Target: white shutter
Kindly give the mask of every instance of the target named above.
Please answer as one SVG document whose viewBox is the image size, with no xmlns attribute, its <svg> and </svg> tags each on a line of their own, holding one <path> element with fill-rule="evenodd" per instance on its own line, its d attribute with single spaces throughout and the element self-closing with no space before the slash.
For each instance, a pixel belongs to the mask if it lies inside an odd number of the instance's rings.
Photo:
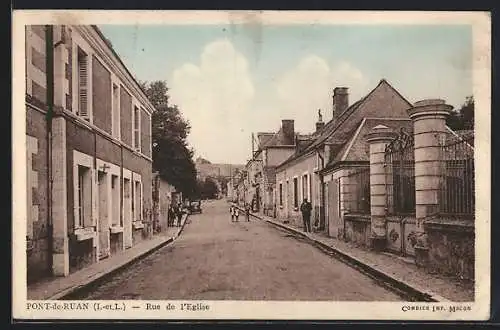
<svg viewBox="0 0 500 330">
<path fill-rule="evenodd" d="M 79 91 L 78 89 L 79 95 L 79 115 L 87 119 L 89 118 L 88 109 L 88 77 L 87 58 L 84 54 L 83 56 L 79 55 L 81 56 L 78 61 L 78 70 L 79 78 L 78 85 Z"/>
</svg>

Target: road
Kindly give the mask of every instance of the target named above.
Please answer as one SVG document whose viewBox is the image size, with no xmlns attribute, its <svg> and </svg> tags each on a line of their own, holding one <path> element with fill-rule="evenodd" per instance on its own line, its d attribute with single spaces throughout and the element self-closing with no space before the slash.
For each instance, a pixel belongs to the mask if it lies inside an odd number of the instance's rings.
<svg viewBox="0 0 500 330">
<path fill-rule="evenodd" d="M 229 216 L 227 202 L 221 200 L 205 202 L 202 206 L 203 214 L 191 215 L 180 237 L 171 244 L 162 248 L 112 277 L 104 283 L 83 294 L 79 299 L 101 299 L 190 300 L 291 300 L 376 301 L 399 301 L 403 298 L 380 286 L 372 279 L 343 263 L 323 253 L 316 248 L 265 222 L 254 218 L 248 223 L 240 215 L 240 222 L 232 223 Z"/>
</svg>

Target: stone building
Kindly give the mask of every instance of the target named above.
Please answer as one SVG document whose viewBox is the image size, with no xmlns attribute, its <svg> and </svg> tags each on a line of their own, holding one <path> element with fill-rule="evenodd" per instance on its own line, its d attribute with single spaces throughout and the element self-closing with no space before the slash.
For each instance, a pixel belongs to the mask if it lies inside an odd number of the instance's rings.
<svg viewBox="0 0 500 330">
<path fill-rule="evenodd" d="M 455 132 L 446 126 L 446 119 L 452 108 L 442 100 L 424 100 L 411 104 L 384 79 L 366 96 L 349 106 L 346 87 L 334 89 L 332 120 L 324 125 L 318 124 L 316 131 L 302 148 L 298 144 L 292 156 L 276 167 L 278 217 L 302 228 L 299 206 L 304 197 L 312 201 L 315 229 L 335 238 L 353 243 L 359 247 L 394 253 L 414 260 L 416 264 L 431 270 L 465 279 L 474 279 L 475 200 L 474 161 L 474 132 Z"/>
<path fill-rule="evenodd" d="M 357 135 L 369 118 L 377 118 L 409 120 L 406 110 L 411 104 L 385 80 L 381 80 L 379 84 L 367 95 L 349 106 L 348 87 L 338 87 L 334 89 L 332 100 L 332 119 L 324 124 L 320 115 L 314 133 L 297 145 L 295 152 L 287 159 L 276 167 L 278 217 L 293 222 L 297 225 L 302 225 L 301 214 L 299 209 L 302 201 L 306 197 L 313 205 L 312 220 L 317 230 L 325 231 L 335 236 L 334 232 L 339 225 L 336 216 L 326 218 L 326 210 L 327 199 L 340 199 L 340 192 L 330 186 L 330 196 L 326 189 L 327 183 L 332 173 L 324 172 L 328 169 L 355 168 L 361 165 L 367 165 L 366 159 L 361 159 L 355 155 L 349 158 L 347 156 Z"/>
<path fill-rule="evenodd" d="M 110 256 L 151 236 L 153 231 L 152 209 L 151 115 L 154 110 L 140 86 L 96 26 L 33 26 L 26 26 L 26 113 L 28 217 L 27 232 L 28 278 L 30 282 L 50 275 L 63 276 Z"/>
</svg>

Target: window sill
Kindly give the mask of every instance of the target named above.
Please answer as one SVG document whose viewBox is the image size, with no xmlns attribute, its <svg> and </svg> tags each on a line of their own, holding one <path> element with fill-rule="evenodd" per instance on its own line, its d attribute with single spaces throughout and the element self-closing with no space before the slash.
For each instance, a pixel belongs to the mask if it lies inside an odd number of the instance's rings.
<svg viewBox="0 0 500 330">
<path fill-rule="evenodd" d="M 136 229 L 143 229 L 145 226 L 143 222 L 141 221 L 134 221 L 133 224 L 133 228 Z"/>
<path fill-rule="evenodd" d="M 283 206 L 281 205 L 278 207 L 281 209 L 283 209 Z"/>
<path fill-rule="evenodd" d="M 77 240 L 78 241 L 83 241 L 91 239 L 94 239 L 96 235 L 96 233 L 93 227 L 88 227 L 84 228 L 81 228 L 75 229 L 74 233 Z"/>
<path fill-rule="evenodd" d="M 122 226 L 116 225 L 114 225 L 110 227 L 110 233 L 112 234 L 116 234 L 121 233 L 125 230 L 124 229 Z"/>
</svg>

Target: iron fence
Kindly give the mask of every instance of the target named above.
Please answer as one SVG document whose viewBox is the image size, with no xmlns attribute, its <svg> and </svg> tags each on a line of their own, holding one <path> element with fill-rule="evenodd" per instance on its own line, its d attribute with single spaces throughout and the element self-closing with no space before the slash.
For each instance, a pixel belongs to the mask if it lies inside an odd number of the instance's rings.
<svg viewBox="0 0 500 330">
<path fill-rule="evenodd" d="M 474 137 L 470 136 L 465 138 L 453 137 L 442 143 L 441 148 L 442 166 L 443 174 L 441 177 L 441 186 L 439 198 L 439 211 L 443 214 L 474 216 L 475 210 L 475 175 L 474 170 L 475 166 L 474 161 Z"/>
<path fill-rule="evenodd" d="M 402 128 L 397 137 L 386 146 L 385 151 L 386 194 L 386 204 L 388 214 L 411 214 L 415 213 L 415 170 L 414 147 L 414 141 L 412 135 L 408 133 Z"/>
<path fill-rule="evenodd" d="M 353 172 L 347 175 L 348 180 L 350 189 L 350 200 L 347 204 L 347 212 L 351 213 L 366 214 L 370 214 L 370 166 L 357 169 Z"/>
</svg>

